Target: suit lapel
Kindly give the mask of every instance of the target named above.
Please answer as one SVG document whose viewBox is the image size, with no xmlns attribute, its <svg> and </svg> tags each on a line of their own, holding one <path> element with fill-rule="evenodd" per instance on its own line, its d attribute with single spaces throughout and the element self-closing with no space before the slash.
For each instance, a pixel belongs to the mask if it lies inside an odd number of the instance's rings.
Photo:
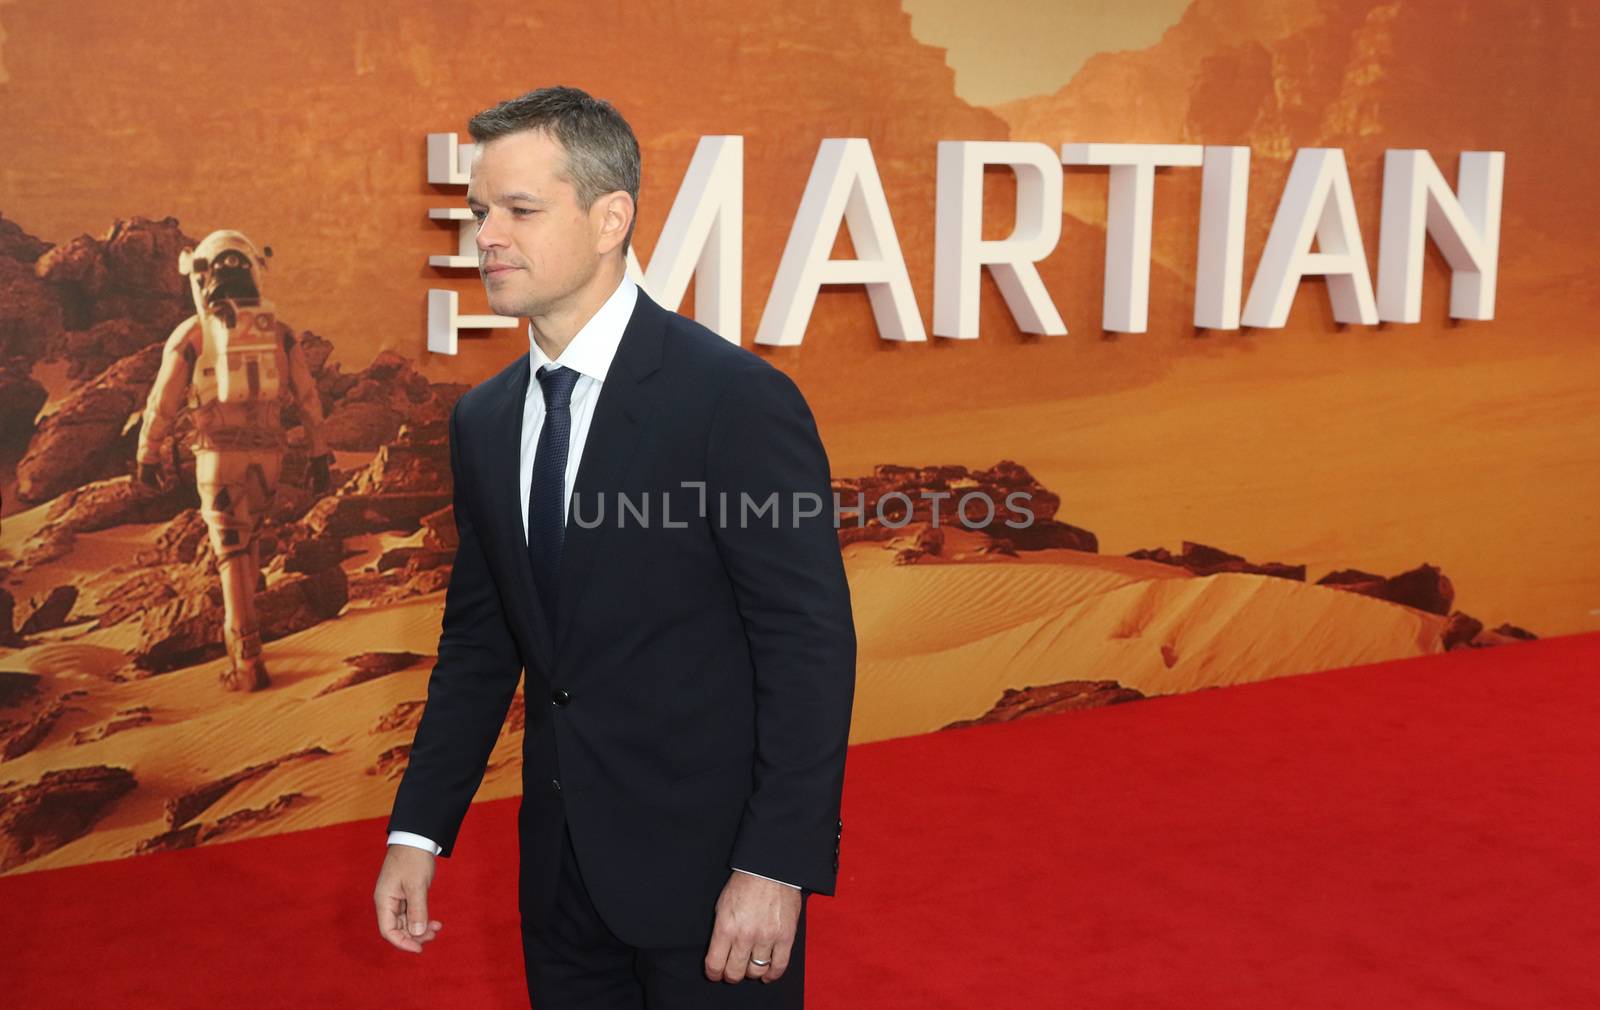
<svg viewBox="0 0 1600 1010">
<path fill-rule="evenodd" d="M 520 621 L 534 646 L 540 670 L 546 677 L 550 674 L 554 652 L 552 631 L 548 626 L 537 592 L 528 555 L 522 517 L 520 478 L 521 433 L 526 395 L 530 378 L 530 357 L 524 352 L 517 367 L 508 370 L 506 387 L 498 398 L 489 430 L 495 442 L 490 458 L 504 463 L 505 469 L 495 468 L 497 473 L 510 476 L 488 480 L 494 504 L 491 512 L 498 527 L 497 534 L 490 543 L 505 545 L 514 581 L 512 600 L 515 611 L 513 618 Z"/>
<path fill-rule="evenodd" d="M 641 291 L 600 390 L 574 484 L 574 500 L 570 503 L 561 562 L 557 576 L 559 613 L 553 648 L 559 653 L 590 576 L 596 553 L 604 541 L 607 529 L 616 523 L 617 493 L 628 487 L 627 478 L 633 464 L 639 439 L 653 405 L 642 383 L 661 366 L 665 313 Z M 604 499 L 604 520 L 596 523 Z M 587 528 L 575 521 L 580 517 L 591 527 Z"/>
</svg>

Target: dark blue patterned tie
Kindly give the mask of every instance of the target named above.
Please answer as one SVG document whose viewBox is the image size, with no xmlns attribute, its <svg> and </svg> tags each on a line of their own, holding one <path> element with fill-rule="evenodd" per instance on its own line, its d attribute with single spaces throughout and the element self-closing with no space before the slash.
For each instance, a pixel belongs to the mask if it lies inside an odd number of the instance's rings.
<svg viewBox="0 0 1600 1010">
<path fill-rule="evenodd" d="M 570 398 L 579 374 L 574 368 L 546 365 L 537 375 L 545 400 L 545 418 L 537 441 L 528 501 L 528 551 L 538 592 L 550 627 L 555 629 L 557 576 L 564 542 L 565 520 L 565 484 L 571 423 Z"/>
</svg>

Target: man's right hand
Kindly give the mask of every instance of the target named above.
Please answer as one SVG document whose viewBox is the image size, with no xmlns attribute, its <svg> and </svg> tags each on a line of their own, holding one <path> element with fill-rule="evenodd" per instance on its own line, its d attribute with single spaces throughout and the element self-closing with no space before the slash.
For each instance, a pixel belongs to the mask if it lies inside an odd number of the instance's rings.
<svg viewBox="0 0 1600 1010">
<path fill-rule="evenodd" d="M 411 952 L 422 952 L 423 944 L 435 939 L 443 924 L 427 917 L 427 893 L 433 878 L 436 858 L 432 853 L 417 847 L 401 844 L 390 844 L 380 872 L 374 894 L 379 929 L 382 936 L 397 948 Z"/>
</svg>

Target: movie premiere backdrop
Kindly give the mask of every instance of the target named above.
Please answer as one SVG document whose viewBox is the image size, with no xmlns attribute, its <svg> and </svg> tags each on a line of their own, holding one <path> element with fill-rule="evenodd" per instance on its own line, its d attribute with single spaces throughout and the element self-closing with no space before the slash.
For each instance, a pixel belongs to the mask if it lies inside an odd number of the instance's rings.
<svg viewBox="0 0 1600 1010">
<path fill-rule="evenodd" d="M 859 631 L 856 743 L 1420 655 L 1594 630 L 1600 617 L 1600 342 L 1596 341 L 1597 12 L 1580 0 L 1163 0 L 1125 6 L 936 0 L 339 4 L 11 0 L 0 5 L 0 870 L 22 872 L 386 815 L 426 695 L 455 544 L 446 417 L 460 394 L 529 349 L 525 327 L 487 314 L 464 201 L 470 113 L 539 85 L 570 83 L 616 102 L 644 149 L 635 274 L 649 292 L 786 370 L 812 404 L 846 513 L 839 525 Z M 266 687 L 229 691 L 218 540 L 201 512 L 194 417 L 180 397 L 159 417 L 169 486 L 139 484 L 134 462 L 168 336 L 196 309 L 180 260 L 207 235 L 231 228 L 263 251 L 259 289 L 301 356 L 300 389 L 280 388 L 274 491 L 243 583 L 260 623 Z M 523 701 L 517 696 L 478 797 L 515 794 Z M 1035 521 L 1020 529 L 956 503 L 1025 491 Z M 325 491 L 309 458 L 319 439 L 334 453 Z"/>
</svg>

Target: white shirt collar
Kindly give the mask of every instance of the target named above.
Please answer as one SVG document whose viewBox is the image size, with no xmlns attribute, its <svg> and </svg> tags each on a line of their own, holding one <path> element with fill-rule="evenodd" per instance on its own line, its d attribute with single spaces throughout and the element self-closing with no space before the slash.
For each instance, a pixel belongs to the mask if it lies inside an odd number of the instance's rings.
<svg viewBox="0 0 1600 1010">
<path fill-rule="evenodd" d="M 637 285 L 625 276 L 610 296 L 576 334 L 554 362 L 603 382 L 614 357 L 637 300 Z M 539 368 L 552 362 L 535 340 L 530 322 L 528 329 L 530 346 L 531 374 L 536 376 Z"/>
</svg>

